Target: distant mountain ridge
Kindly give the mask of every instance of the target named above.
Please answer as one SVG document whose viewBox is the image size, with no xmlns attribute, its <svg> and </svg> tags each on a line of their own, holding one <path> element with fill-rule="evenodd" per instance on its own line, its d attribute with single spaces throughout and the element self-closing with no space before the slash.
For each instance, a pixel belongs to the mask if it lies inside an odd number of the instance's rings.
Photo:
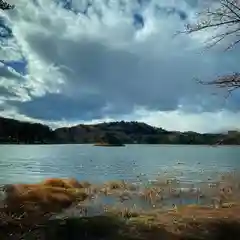
<svg viewBox="0 0 240 240">
<path fill-rule="evenodd" d="M 131 144 L 196 144 L 201 145 L 205 144 L 210 145 L 220 144 L 225 145 L 240 145 L 240 133 L 236 131 L 230 131 L 226 134 L 223 133 L 219 134 L 208 133 L 204 134 L 193 132 L 186 132 L 168 131 L 161 128 L 154 127 L 142 122 L 128 122 L 122 121 L 118 122 L 102 123 L 90 125 L 86 125 L 82 124 L 70 127 L 64 127 L 53 130 L 49 127 L 45 125 L 37 123 L 24 122 L 12 119 L 0 117 L 0 144 L 12 143 L 29 144 L 72 144 L 99 143 L 99 142 Z"/>
</svg>

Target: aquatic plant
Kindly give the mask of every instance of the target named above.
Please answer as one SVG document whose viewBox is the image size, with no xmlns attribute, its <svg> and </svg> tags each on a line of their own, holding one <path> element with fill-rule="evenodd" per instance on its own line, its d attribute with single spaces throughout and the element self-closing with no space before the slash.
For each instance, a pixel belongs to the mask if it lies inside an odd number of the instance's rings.
<svg viewBox="0 0 240 240">
<path fill-rule="evenodd" d="M 126 183 L 123 181 L 110 181 L 106 183 L 105 186 L 110 190 L 122 189 L 126 188 Z"/>
</svg>

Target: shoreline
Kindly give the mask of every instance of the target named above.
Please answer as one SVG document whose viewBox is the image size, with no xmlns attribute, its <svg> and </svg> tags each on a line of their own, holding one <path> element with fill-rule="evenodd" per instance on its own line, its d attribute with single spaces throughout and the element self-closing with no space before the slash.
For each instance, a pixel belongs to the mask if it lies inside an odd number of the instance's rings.
<svg viewBox="0 0 240 240">
<path fill-rule="evenodd" d="M 72 232 L 72 239 L 78 238 L 88 240 L 97 239 L 118 239 L 123 240 L 144 239 L 181 239 L 187 237 L 193 231 L 196 237 L 188 239 L 200 239 L 199 236 L 206 236 L 201 239 L 219 239 L 212 236 L 224 226 L 228 226 L 229 222 L 238 227 L 240 235 L 240 199 L 226 198 L 223 203 L 217 203 L 217 205 L 197 205 L 199 204 L 176 205 L 166 208 L 161 208 L 161 201 L 163 200 L 159 194 L 160 189 L 170 190 L 168 182 L 159 182 L 150 187 L 139 188 L 131 183 L 127 183 L 123 181 L 113 181 L 107 182 L 101 185 L 93 185 L 88 182 L 80 182 L 72 178 L 56 179 L 46 179 L 39 183 L 6 185 L 5 190 L 10 194 L 5 200 L 8 207 L 5 212 L 5 207 L 1 208 L 0 225 L 2 231 L 0 234 L 1 239 L 10 239 L 8 234 L 12 233 L 15 239 L 21 239 L 22 234 L 26 234 L 24 239 L 69 239 L 66 234 Z M 140 206 L 125 206 L 124 203 L 136 195 L 152 208 L 144 209 Z M 102 204 L 101 197 L 113 197 L 115 196 L 117 200 L 112 204 Z M 174 191 L 170 193 L 175 198 L 181 197 Z M 231 184 L 231 180 L 226 178 L 226 183 Z M 229 236 L 231 229 L 225 232 Z M 221 222 L 222 226 L 215 226 Z M 12 196 L 14 201 L 10 201 Z M 39 233 L 42 237 L 38 238 Z"/>
<path fill-rule="evenodd" d="M 134 146 L 138 145 L 153 146 L 186 146 L 209 147 L 217 148 L 222 147 L 240 147 L 240 144 L 222 144 L 218 145 L 202 144 L 180 144 L 182 143 L 177 144 L 161 143 L 157 144 L 145 143 L 129 143 L 125 144 L 125 143 L 122 145 L 127 146 Z M 95 143 L 0 143 L 0 147 L 2 145 L 18 145 L 16 146 L 22 145 L 20 146 L 27 145 L 87 145 L 96 146 Z M 110 146 L 108 145 L 96 145 L 99 146 Z"/>
</svg>

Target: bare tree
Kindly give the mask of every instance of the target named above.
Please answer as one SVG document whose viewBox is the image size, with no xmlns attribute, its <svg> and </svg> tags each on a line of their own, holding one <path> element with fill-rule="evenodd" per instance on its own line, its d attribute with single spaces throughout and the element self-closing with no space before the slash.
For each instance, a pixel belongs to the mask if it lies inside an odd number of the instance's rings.
<svg viewBox="0 0 240 240">
<path fill-rule="evenodd" d="M 220 0 L 212 2 L 212 6 L 199 13 L 198 17 L 198 22 L 194 24 L 188 24 L 186 27 L 184 32 L 190 34 L 206 30 L 213 30 L 213 35 L 208 41 L 207 47 L 212 47 L 224 40 L 227 40 L 229 43 L 226 50 L 230 50 L 238 44 L 240 43 L 240 0 Z M 236 89 L 240 88 L 240 72 L 229 75 L 220 77 L 212 81 L 208 82 L 200 82 L 204 84 L 215 85 L 221 88 L 225 88 L 229 90 L 229 93 Z"/>
<path fill-rule="evenodd" d="M 0 9 L 5 10 L 13 9 L 14 7 L 14 5 L 9 4 L 6 2 L 2 0 L 0 0 Z"/>
</svg>

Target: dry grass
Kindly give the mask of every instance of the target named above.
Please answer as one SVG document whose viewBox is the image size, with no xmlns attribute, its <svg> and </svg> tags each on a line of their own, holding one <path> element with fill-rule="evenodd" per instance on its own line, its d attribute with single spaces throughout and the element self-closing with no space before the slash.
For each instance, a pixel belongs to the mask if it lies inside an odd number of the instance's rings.
<svg viewBox="0 0 240 240">
<path fill-rule="evenodd" d="M 192 205 L 184 206 L 175 206 L 171 209 L 165 210 L 158 208 L 147 211 L 137 208 L 127 208 L 122 204 L 111 207 L 106 207 L 106 216 L 87 218 L 80 218 L 60 220 L 49 220 L 49 213 L 58 213 L 77 202 L 86 200 L 90 193 L 96 195 L 102 193 L 101 189 L 104 188 L 108 194 L 114 194 L 121 199 L 127 199 L 131 198 L 132 194 L 137 194 L 146 201 L 150 202 L 154 204 L 159 201 L 161 202 L 164 194 L 168 194 L 171 198 L 176 192 L 170 191 L 168 185 L 158 184 L 142 189 L 141 193 L 123 181 L 112 181 L 107 183 L 102 186 L 94 186 L 87 182 L 83 183 L 73 179 L 48 179 L 38 184 L 22 184 L 10 185 L 6 187 L 7 195 L 5 202 L 8 206 L 1 210 L 0 223 L 1 230 L 0 234 L 0 239 L 92 239 L 136 240 L 159 239 L 193 239 L 239 239 L 240 233 L 240 204 L 238 196 L 239 188 L 235 177 L 230 176 L 226 176 L 221 181 L 208 188 L 210 198 L 215 197 L 219 199 L 219 205 L 205 206 Z M 9 238 L 9 234 L 14 232 L 16 238 Z M 191 191 L 186 194 L 193 194 Z M 69 233 L 73 238 L 69 238 Z M 176 197 L 181 197 L 180 194 Z"/>
<path fill-rule="evenodd" d="M 145 212 L 136 212 L 125 209 L 121 212 L 114 211 L 114 213 L 121 217 L 128 219 L 128 225 L 130 229 L 134 229 L 135 233 L 134 237 L 139 235 L 139 239 L 227 239 L 225 240 L 234 239 L 239 239 L 239 235 L 235 235 L 236 233 L 240 234 L 240 205 L 236 204 L 230 204 L 226 207 L 217 209 L 209 207 L 199 206 L 194 205 L 190 206 L 185 206 L 169 211 L 156 210 Z"/>
<path fill-rule="evenodd" d="M 160 239 L 167 240 L 178 240 L 183 239 L 187 240 L 208 239 L 212 240 L 223 239 L 228 240 L 239 239 L 240 230 L 239 207 L 225 208 L 221 210 L 194 206 L 189 206 L 181 208 L 177 211 L 163 212 L 157 210 L 153 212 L 145 212 L 138 213 L 131 210 L 123 209 L 121 212 L 110 208 L 109 211 L 105 216 L 71 219 L 48 221 L 41 230 L 43 237 L 37 239 L 75 239 L 98 240 L 103 239 L 108 240 L 112 239 L 121 240 L 150 240 L 148 239 L 156 240 Z"/>
<path fill-rule="evenodd" d="M 71 179 L 63 179 L 53 178 L 49 178 L 51 179 L 47 179 L 40 183 L 40 185 L 42 185 L 52 187 L 64 188 L 68 189 L 75 188 L 82 188 L 82 185 L 75 179 L 69 178 Z"/>
<path fill-rule="evenodd" d="M 6 197 L 4 201 L 4 211 L 8 211 L 18 213 L 29 213 L 34 211 L 38 211 L 39 213 L 54 212 L 58 212 L 70 206 L 75 202 L 84 201 L 88 196 L 87 192 L 83 189 L 81 184 L 78 184 L 78 182 L 72 179 L 50 179 L 38 184 L 21 184 L 9 185 L 5 186 Z"/>
<path fill-rule="evenodd" d="M 127 190 L 134 191 L 138 190 L 138 186 L 135 185 L 131 183 L 126 182 L 122 180 L 123 181 L 109 181 L 103 184 L 103 188 L 105 188 L 109 190 L 109 191 L 114 190 Z"/>
<path fill-rule="evenodd" d="M 104 184 L 106 188 L 110 190 L 125 189 L 126 187 L 126 183 L 123 181 L 110 181 Z"/>
</svg>

